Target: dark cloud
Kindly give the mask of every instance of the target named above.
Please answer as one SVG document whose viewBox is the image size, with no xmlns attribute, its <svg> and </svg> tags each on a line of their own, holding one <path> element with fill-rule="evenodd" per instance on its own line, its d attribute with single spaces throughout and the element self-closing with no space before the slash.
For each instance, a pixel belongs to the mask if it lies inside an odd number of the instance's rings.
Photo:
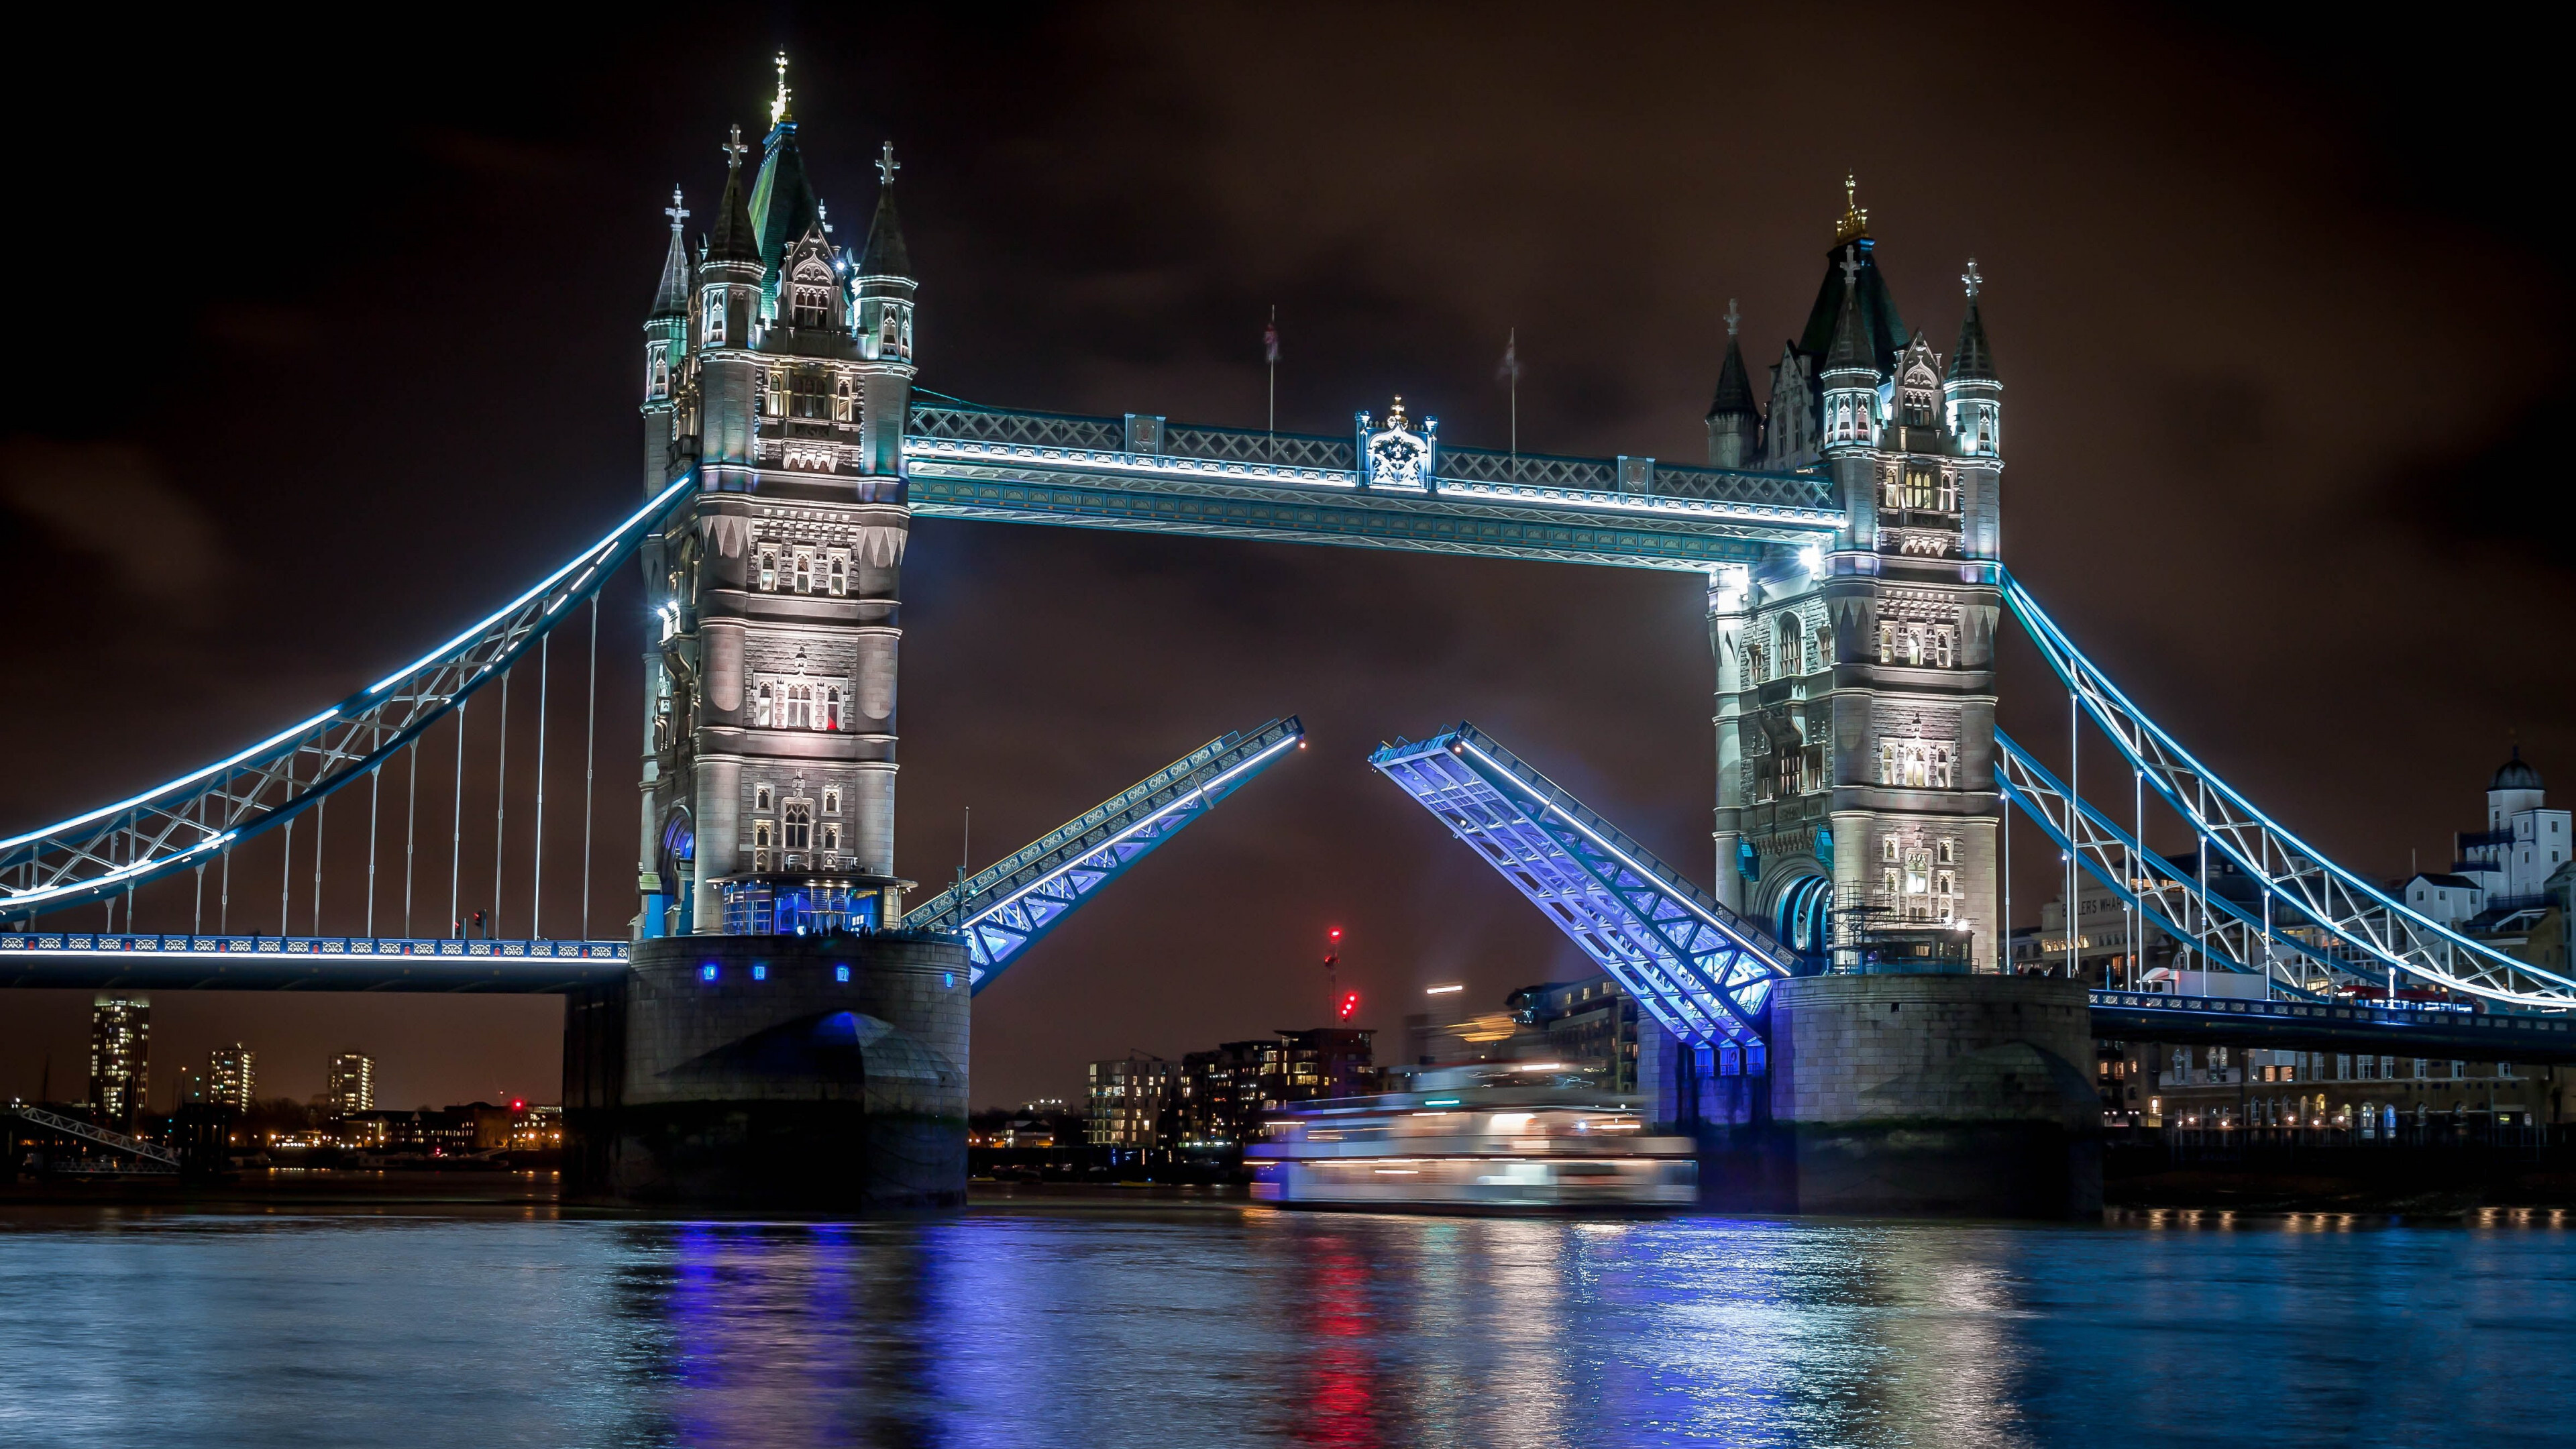
<svg viewBox="0 0 2576 1449">
<path fill-rule="evenodd" d="M 218 592 L 232 566 L 218 526 L 193 500 L 170 485 L 144 448 L 122 443 L 66 444 L 27 436 L 0 441 L 0 501 L 44 526 L 60 546 L 93 555 L 110 572 L 116 587 L 96 591 L 94 597 L 108 601 L 123 596 L 156 605 L 155 618 L 185 626 L 203 626 L 218 617 Z"/>
</svg>

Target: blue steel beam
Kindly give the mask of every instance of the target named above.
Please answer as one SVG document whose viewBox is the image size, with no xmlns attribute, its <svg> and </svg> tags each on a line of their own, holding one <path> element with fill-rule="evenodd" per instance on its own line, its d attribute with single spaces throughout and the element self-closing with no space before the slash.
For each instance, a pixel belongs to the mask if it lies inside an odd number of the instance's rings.
<svg viewBox="0 0 2576 1449">
<path fill-rule="evenodd" d="M 1844 521 L 1827 479 L 1811 474 L 1772 474 L 1654 465 L 1644 487 L 1622 485 L 1617 461 L 1442 448 L 1432 484 L 1414 489 L 1364 486 L 1353 439 L 1182 426 L 1156 429 L 1153 451 L 1134 451 L 1123 420 L 923 403 L 914 405 L 905 444 L 908 501 L 917 515 L 1686 571 L 1757 562 L 1828 538 Z"/>
<path fill-rule="evenodd" d="M 2561 1010 L 2576 1007 L 2576 978 L 2520 960 L 2423 916 L 2288 831 L 2191 754 L 2112 683 L 2099 667 L 2081 652 L 2022 584 L 1999 567 L 1995 570 L 2007 604 L 2053 669 L 2137 774 L 2217 852 L 2304 922 L 2312 922 L 2350 955 L 2345 961 L 2400 972 L 2442 987 L 2517 1006 Z"/>
<path fill-rule="evenodd" d="M 356 695 L 223 760 L 128 799 L 0 842 L 0 923 L 98 900 L 214 859 L 224 848 L 284 823 L 379 767 L 478 688 L 507 669 L 598 589 L 696 486 L 694 472 L 675 482 L 601 539 L 492 615 Z"/>
<path fill-rule="evenodd" d="M 902 928 L 963 933 L 970 951 L 970 991 L 978 992 L 1087 900 L 1236 789 L 1305 742 L 1301 723 L 1293 716 L 1268 722 L 1248 733 L 1231 733 L 1214 739 L 991 866 L 906 913 Z"/>
<path fill-rule="evenodd" d="M 0 987 L 154 990 L 251 990 L 548 993 L 622 978 L 628 969 L 629 945 L 625 941 L 495 940 L 484 939 L 149 935 L 34 931 L 0 934 Z"/>
<path fill-rule="evenodd" d="M 1420 802 L 1518 889 L 1673 1035 L 1693 1044 L 1750 1043 L 1765 1036 L 1770 985 L 1796 971 L 1800 959 L 1789 948 L 1671 871 L 1635 842 L 1469 723 L 1429 740 L 1384 746 L 1372 755 L 1371 764 Z"/>
<path fill-rule="evenodd" d="M 2090 993 L 2091 1030 L 2096 1037 L 2112 1040 L 2185 1043 L 2205 1041 L 2469 1060 L 2556 1063 L 2576 1061 L 2576 1024 L 2564 1015 L 2483 1011 L 2365 1000 L 2277 1001 L 2181 996 L 2159 993 L 2096 990 Z"/>
</svg>

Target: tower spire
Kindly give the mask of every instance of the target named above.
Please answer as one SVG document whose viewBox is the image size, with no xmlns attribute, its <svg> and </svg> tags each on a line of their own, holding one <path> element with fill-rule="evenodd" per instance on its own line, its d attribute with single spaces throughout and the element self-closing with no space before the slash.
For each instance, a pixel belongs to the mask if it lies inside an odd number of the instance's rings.
<svg viewBox="0 0 2576 1449">
<path fill-rule="evenodd" d="M 783 50 L 776 53 L 774 62 L 777 75 L 776 93 L 771 103 L 770 116 L 772 127 L 793 123 L 790 111 L 791 92 L 785 79 L 788 62 L 786 54 Z"/>
<path fill-rule="evenodd" d="M 681 189 L 676 184 L 672 193 L 672 204 L 663 211 L 670 220 L 670 238 L 651 316 L 686 316 L 689 287 L 686 251 L 683 235 L 683 223 L 691 214 L 683 204 Z"/>
<path fill-rule="evenodd" d="M 709 239 L 709 261 L 757 261 L 761 258 L 758 239 L 747 208 L 742 185 L 742 160 L 748 149 L 742 142 L 740 125 L 730 128 L 728 143 L 722 148 L 728 159 L 728 176 L 720 202 L 715 227 Z"/>
<path fill-rule="evenodd" d="M 1840 244 L 1869 236 L 1868 211 L 1856 205 L 1856 173 L 1846 173 L 1846 209 L 1836 225 L 1836 242 Z"/>
<path fill-rule="evenodd" d="M 1741 354 L 1739 341 L 1740 313 L 1736 299 L 1731 298 L 1726 313 L 1727 344 L 1712 404 L 1705 418 L 1711 467 L 1738 468 L 1752 466 L 1758 453 L 1761 417 Z"/>
<path fill-rule="evenodd" d="M 861 255 L 858 270 L 860 276 L 909 277 L 911 271 L 907 249 L 892 196 L 893 175 L 902 167 L 894 160 L 892 143 L 888 141 L 882 145 L 877 165 L 881 182 L 879 199 Z"/>
<path fill-rule="evenodd" d="M 1961 277 L 1966 297 L 1966 309 L 1945 380 L 1959 382 L 1994 382 L 1998 380 L 1980 314 L 1978 300 L 1984 280 L 1975 260 L 1970 258 Z"/>
</svg>

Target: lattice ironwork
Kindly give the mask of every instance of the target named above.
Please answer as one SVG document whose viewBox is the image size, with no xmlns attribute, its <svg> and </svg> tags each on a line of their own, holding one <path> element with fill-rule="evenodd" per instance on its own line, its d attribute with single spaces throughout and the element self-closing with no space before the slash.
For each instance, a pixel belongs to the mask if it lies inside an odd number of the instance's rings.
<svg viewBox="0 0 2576 1449">
<path fill-rule="evenodd" d="M 232 756 L 124 801 L 0 842 L 0 921 L 20 919 L 97 900 L 211 860 L 223 849 L 291 819 L 380 766 L 484 683 L 505 671 L 603 583 L 695 488 L 694 472 L 672 485 L 600 540 L 493 615 L 357 695 Z"/>
<path fill-rule="evenodd" d="M 2294 913 L 2354 954 L 2345 958 L 2328 943 L 2327 954 L 2399 971 L 2434 984 L 2493 1000 L 2534 1007 L 2576 1008 L 2576 979 L 2519 960 L 2416 913 L 2357 874 L 2333 862 L 2265 814 L 2188 752 L 2129 699 L 2072 642 L 2019 581 L 1997 568 L 2005 600 L 2050 665 L 2143 781 L 2233 866 Z"/>
<path fill-rule="evenodd" d="M 145 1170 L 176 1172 L 181 1166 L 179 1157 L 167 1149 L 134 1137 L 12 1099 L 5 1110 L 9 1114 L 48 1131 L 70 1136 L 131 1156 L 151 1166 Z"/>
<path fill-rule="evenodd" d="M 970 951 L 970 991 L 978 992 L 1087 900 L 1147 854 L 1303 742 L 1302 724 L 1293 716 L 1212 740 L 1000 861 L 905 913 L 903 928 L 963 933 Z"/>
<path fill-rule="evenodd" d="M 1655 491 L 1659 496 L 1708 499 L 1799 508 L 1840 510 L 1831 479 L 1815 475 L 1758 473 L 1657 463 L 1655 473 Z"/>
<path fill-rule="evenodd" d="M 1116 419 L 916 402 L 911 407 L 907 435 L 942 439 L 1117 452 L 1126 446 L 1122 421 Z"/>
<path fill-rule="evenodd" d="M 1260 432 L 1189 425 L 1170 425 L 1163 431 L 1165 455 L 1349 472 L 1356 470 L 1354 439 L 1304 434 L 1269 434 Z"/>
<path fill-rule="evenodd" d="M 1611 493 L 1619 492 L 1616 461 L 1531 453 L 1514 454 L 1486 449 L 1443 446 L 1438 461 L 1439 478 Z"/>
<path fill-rule="evenodd" d="M 1477 851 L 1669 1031 L 1686 1042 L 1748 1044 L 1764 1039 L 1770 986 L 1800 964 L 1794 952 L 1675 873 L 1564 790 L 1468 723 L 1430 740 L 1384 746 L 1370 763 L 1441 819 L 1456 837 Z"/>
</svg>

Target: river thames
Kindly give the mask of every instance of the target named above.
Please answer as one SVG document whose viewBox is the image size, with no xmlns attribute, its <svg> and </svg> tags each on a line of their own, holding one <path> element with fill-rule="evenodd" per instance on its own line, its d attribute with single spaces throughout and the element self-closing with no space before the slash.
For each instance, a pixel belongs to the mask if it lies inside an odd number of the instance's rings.
<svg viewBox="0 0 2576 1449">
<path fill-rule="evenodd" d="M 1697 1218 L 1587 1222 L 1291 1214 L 1234 1206 L 977 1210 L 943 1220 L 850 1224 L 571 1219 L 546 1208 L 201 1215 L 106 1208 L 0 1209 L 0 1441 L 12 1445 L 1426 1445 L 2512 1445 L 2576 1444 L 2576 1225 L 2545 1212 L 2423 1227 L 2370 1218 L 2134 1215 L 2087 1227 Z"/>
</svg>

